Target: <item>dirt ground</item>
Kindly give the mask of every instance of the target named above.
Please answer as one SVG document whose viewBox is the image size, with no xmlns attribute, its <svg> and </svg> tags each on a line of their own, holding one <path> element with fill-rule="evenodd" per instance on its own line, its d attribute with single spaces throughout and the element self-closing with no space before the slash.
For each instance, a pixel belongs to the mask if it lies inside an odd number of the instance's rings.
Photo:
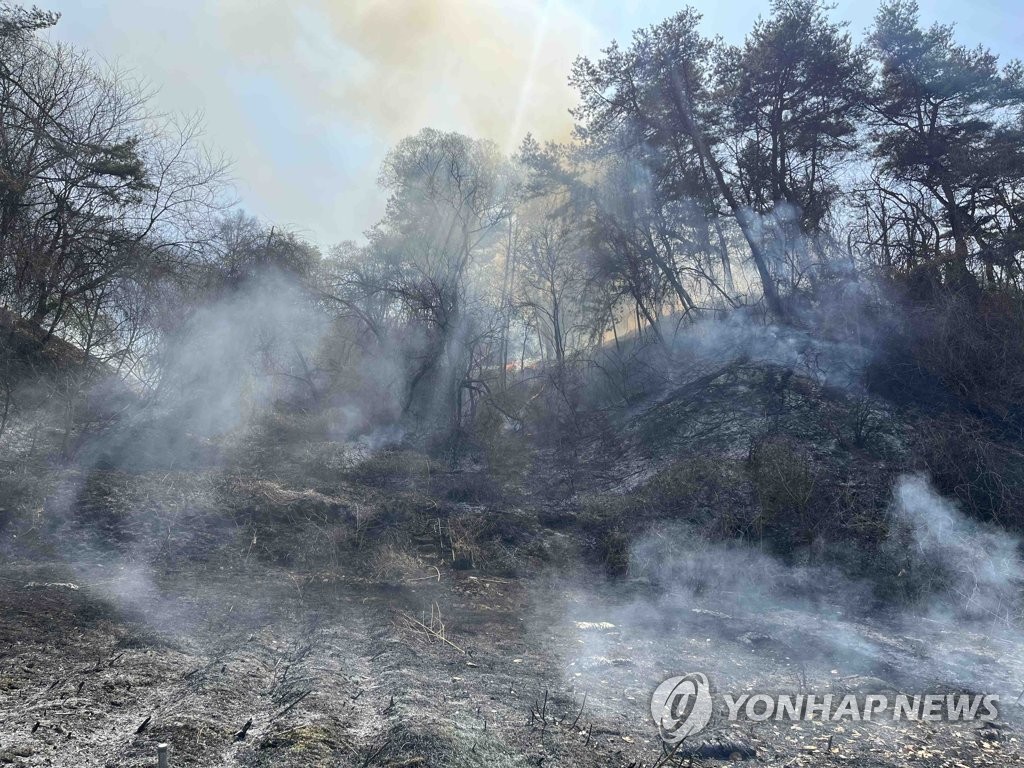
<svg viewBox="0 0 1024 768">
<path fill-rule="evenodd" d="M 707 752 L 665 756 L 648 712 L 650 692 L 666 676 L 702 670 L 723 690 L 836 691 L 943 684 L 959 686 L 958 650 L 938 633 L 908 636 L 891 627 L 859 626 L 854 619 L 824 619 L 808 627 L 806 614 L 732 615 L 705 605 L 659 603 L 644 583 L 625 593 L 564 576 L 516 580 L 449 571 L 388 588 L 341 572 L 300 574 L 256 564 L 240 569 L 208 565 L 188 573 L 141 580 L 129 562 L 76 568 L 8 563 L 0 575 L 0 761 L 14 765 L 155 766 L 157 743 L 170 744 L 170 766 L 638 766 L 718 764 Z M 1024 766 L 1019 717 L 1011 698 L 996 723 L 749 723 L 727 726 L 709 735 L 754 750 L 756 764 L 779 766 Z M 970 665 L 1015 686 L 1024 667 L 1024 650 L 998 637 L 972 637 Z M 834 651 L 838 634 L 873 646 L 863 654 Z M 654 607 L 645 620 L 636 619 L 637 600 Z"/>
</svg>

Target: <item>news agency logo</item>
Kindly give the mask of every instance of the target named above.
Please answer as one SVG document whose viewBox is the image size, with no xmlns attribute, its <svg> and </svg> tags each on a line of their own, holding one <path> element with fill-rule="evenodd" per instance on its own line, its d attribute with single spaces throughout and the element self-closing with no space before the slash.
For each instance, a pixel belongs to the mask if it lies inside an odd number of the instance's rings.
<svg viewBox="0 0 1024 768">
<path fill-rule="evenodd" d="M 702 673 L 694 673 L 670 678 L 659 684 L 652 697 L 651 706 L 652 717 L 659 728 L 660 736 L 667 744 L 674 745 L 706 728 L 712 718 L 713 708 L 710 686 L 707 676 Z"/>
<path fill-rule="evenodd" d="M 891 696 L 882 694 L 776 694 L 757 693 L 736 695 L 722 694 L 722 713 L 729 722 L 802 721 L 854 722 L 887 719 L 893 721 L 970 721 L 992 722 L 998 719 L 999 696 L 986 694 L 900 694 Z M 715 710 L 708 677 L 702 672 L 668 678 L 655 689 L 651 701 L 651 713 L 662 739 L 672 746 L 703 731 L 710 723 Z"/>
</svg>

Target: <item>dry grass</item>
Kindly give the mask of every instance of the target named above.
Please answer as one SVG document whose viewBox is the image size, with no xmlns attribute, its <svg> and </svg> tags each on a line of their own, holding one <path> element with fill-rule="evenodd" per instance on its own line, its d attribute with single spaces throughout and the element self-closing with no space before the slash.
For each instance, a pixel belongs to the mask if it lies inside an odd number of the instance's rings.
<svg viewBox="0 0 1024 768">
<path fill-rule="evenodd" d="M 387 584 L 398 584 L 432 577 L 424 563 L 417 557 L 391 543 L 386 543 L 376 549 L 369 558 L 368 568 L 373 578 Z"/>
</svg>

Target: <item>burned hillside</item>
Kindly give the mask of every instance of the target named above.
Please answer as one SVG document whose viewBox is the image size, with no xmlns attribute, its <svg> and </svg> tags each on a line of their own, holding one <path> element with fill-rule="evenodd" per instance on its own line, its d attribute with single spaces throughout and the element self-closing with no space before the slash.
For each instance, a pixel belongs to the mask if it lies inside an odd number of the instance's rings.
<svg viewBox="0 0 1024 768">
<path fill-rule="evenodd" d="M 819 0 L 778 0 L 734 43 L 708 32 L 697 8 L 686 8 L 571 66 L 572 136 L 556 142 L 515 135 L 515 146 L 428 127 L 391 145 L 377 177 L 386 205 L 361 238 L 333 245 L 240 211 L 223 161 L 204 141 L 199 120 L 160 114 L 145 83 L 60 40 L 59 14 L 0 3 L 0 764 L 32 766 L 479 766 L 905 766 L 1024 766 L 1024 512 L 1024 287 L 1021 283 L 1024 87 L 1019 63 L 962 43 L 954 27 L 926 22 L 915 2 L 883 2 L 863 35 Z"/>
<path fill-rule="evenodd" d="M 758 358 L 748 352 L 749 335 L 769 351 L 756 328 L 729 326 L 702 332 L 731 337 L 734 357 L 679 349 L 661 386 L 587 419 L 571 443 L 527 419 L 517 428 L 507 420 L 432 448 L 411 437 L 384 445 L 311 436 L 322 415 L 280 405 L 202 463 L 39 464 L 29 500 L 10 510 L 5 533 L 5 718 L 15 763 L 149 765 L 158 741 L 170 744 L 174 764 L 525 765 L 543 759 L 565 765 L 654 764 L 663 757 L 644 713 L 648 689 L 673 665 L 698 666 L 735 685 L 814 690 L 998 690 L 1011 699 L 1024 645 L 1015 631 L 1020 573 L 1000 566 L 986 530 L 955 511 L 960 530 L 934 551 L 911 544 L 920 531 L 893 511 L 903 492 L 924 494 L 917 515 L 955 508 L 925 482 L 936 413 L 919 413 L 831 378 L 819 363 L 833 344 L 801 332 L 777 333 L 779 348 Z M 781 728 L 776 723 L 726 727 L 694 753 L 694 765 L 749 753 L 767 764 L 820 765 L 823 759 L 862 765 L 901 765 L 931 756 L 936 764 L 1010 764 L 1021 758 L 1013 709 L 994 727 L 949 723 Z M 997 450 L 1010 454 L 1020 447 L 1003 440 Z"/>
</svg>

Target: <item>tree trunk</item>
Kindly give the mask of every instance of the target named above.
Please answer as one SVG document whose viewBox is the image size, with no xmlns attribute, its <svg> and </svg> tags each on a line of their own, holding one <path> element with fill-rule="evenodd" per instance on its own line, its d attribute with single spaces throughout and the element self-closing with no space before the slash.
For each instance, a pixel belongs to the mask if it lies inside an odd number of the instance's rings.
<svg viewBox="0 0 1024 768">
<path fill-rule="evenodd" d="M 676 87 L 672 89 L 673 100 L 686 131 L 693 141 L 698 153 L 704 160 L 711 172 L 717 187 L 735 217 L 749 247 L 762 284 L 763 293 L 770 312 L 779 319 L 785 319 L 787 314 L 776 284 L 769 268 L 767 257 L 761 243 L 754 233 L 750 218 L 750 211 L 741 206 L 726 180 L 720 163 L 711 150 L 702 131 L 697 125 L 689 100 L 689 91 L 684 91 L 684 86 L 676 75 L 674 79 Z"/>
</svg>

